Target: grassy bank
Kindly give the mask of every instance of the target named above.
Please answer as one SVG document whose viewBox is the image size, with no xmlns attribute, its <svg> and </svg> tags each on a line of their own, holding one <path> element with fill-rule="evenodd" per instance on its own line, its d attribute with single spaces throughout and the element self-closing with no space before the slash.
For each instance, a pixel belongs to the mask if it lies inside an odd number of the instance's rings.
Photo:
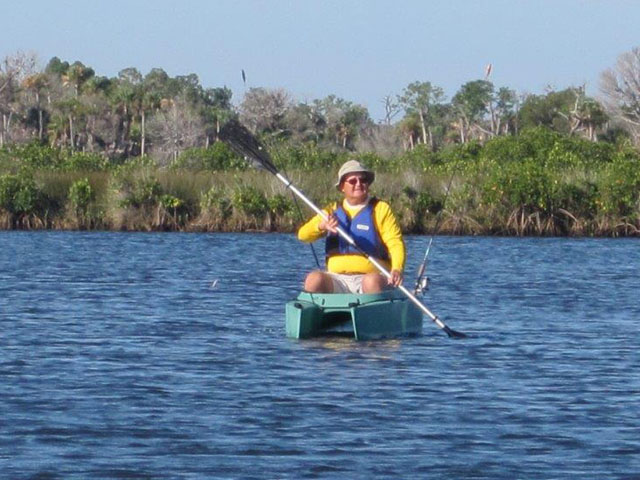
<svg viewBox="0 0 640 480">
<path fill-rule="evenodd" d="M 473 143 L 432 152 L 418 149 L 390 159 L 366 154 L 363 159 L 378 171 L 373 193 L 391 202 L 405 233 L 431 233 L 437 225 L 441 234 L 509 235 L 640 236 L 640 155 L 629 146 L 589 142 L 538 129 L 515 137 L 500 137 L 482 145 Z M 99 156 L 51 150 L 46 147 L 30 146 L 0 152 L 0 227 L 6 229 L 88 229 L 162 231 L 292 231 L 311 213 L 302 203 L 298 209 L 293 198 L 275 178 L 264 172 L 249 169 L 225 150 L 188 152 L 171 167 L 159 168 L 149 159 L 136 159 L 116 165 Z M 321 206 L 340 197 L 334 186 L 336 170 L 346 155 L 289 148 L 285 145 L 271 145 L 275 161 L 309 197 Z M 447 186 L 451 180 L 451 192 L 446 196 Z"/>
</svg>

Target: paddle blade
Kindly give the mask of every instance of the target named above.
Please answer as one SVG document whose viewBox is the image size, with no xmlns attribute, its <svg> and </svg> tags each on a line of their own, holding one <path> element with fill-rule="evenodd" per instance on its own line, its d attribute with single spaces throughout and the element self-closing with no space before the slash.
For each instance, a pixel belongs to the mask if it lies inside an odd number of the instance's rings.
<svg viewBox="0 0 640 480">
<path fill-rule="evenodd" d="M 459 338 L 457 339 L 467 338 L 467 335 L 461 332 L 456 331 L 452 329 L 445 325 L 443 329 L 447 334 L 450 338 Z"/>
<path fill-rule="evenodd" d="M 255 166 L 263 168 L 276 175 L 278 172 L 272 161 L 268 152 L 248 129 L 237 120 L 233 119 L 225 124 L 220 133 L 220 137 L 230 146 L 232 150 L 244 158 Z"/>
</svg>

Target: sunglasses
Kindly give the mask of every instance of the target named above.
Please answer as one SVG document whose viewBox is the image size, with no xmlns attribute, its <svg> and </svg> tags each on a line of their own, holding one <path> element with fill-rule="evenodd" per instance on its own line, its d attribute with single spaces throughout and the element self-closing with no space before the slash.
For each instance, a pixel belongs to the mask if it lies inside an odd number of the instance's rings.
<svg viewBox="0 0 640 480">
<path fill-rule="evenodd" d="M 369 180 L 367 178 L 363 177 L 352 177 L 344 181 L 350 184 L 350 185 L 355 186 L 358 182 L 362 185 L 367 185 L 369 184 Z"/>
</svg>

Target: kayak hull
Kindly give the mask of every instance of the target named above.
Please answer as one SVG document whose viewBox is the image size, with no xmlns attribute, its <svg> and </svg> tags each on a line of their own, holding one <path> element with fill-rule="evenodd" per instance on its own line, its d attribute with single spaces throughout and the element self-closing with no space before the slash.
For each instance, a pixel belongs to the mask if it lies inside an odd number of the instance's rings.
<svg viewBox="0 0 640 480">
<path fill-rule="evenodd" d="M 313 294 L 301 292 L 296 299 L 287 303 L 285 308 L 286 318 L 286 337 L 300 339 L 334 334 L 351 335 L 357 340 L 370 340 L 420 334 L 422 330 L 422 311 L 397 290 L 391 290 L 376 294 Z"/>
</svg>

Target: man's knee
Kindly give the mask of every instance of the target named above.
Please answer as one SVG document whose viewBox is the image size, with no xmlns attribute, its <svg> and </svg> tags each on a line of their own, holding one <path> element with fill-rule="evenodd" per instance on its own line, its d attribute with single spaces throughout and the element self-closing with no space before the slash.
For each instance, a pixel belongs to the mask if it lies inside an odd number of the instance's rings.
<svg viewBox="0 0 640 480">
<path fill-rule="evenodd" d="M 304 290 L 308 292 L 315 293 L 333 293 L 333 283 L 328 275 L 321 271 L 313 271 L 308 274 L 305 280 L 304 286 Z"/>
<path fill-rule="evenodd" d="M 369 273 L 364 276 L 362 282 L 362 289 L 363 293 L 378 293 L 383 291 L 387 286 L 387 282 L 385 278 L 380 274 L 376 273 Z"/>
</svg>

